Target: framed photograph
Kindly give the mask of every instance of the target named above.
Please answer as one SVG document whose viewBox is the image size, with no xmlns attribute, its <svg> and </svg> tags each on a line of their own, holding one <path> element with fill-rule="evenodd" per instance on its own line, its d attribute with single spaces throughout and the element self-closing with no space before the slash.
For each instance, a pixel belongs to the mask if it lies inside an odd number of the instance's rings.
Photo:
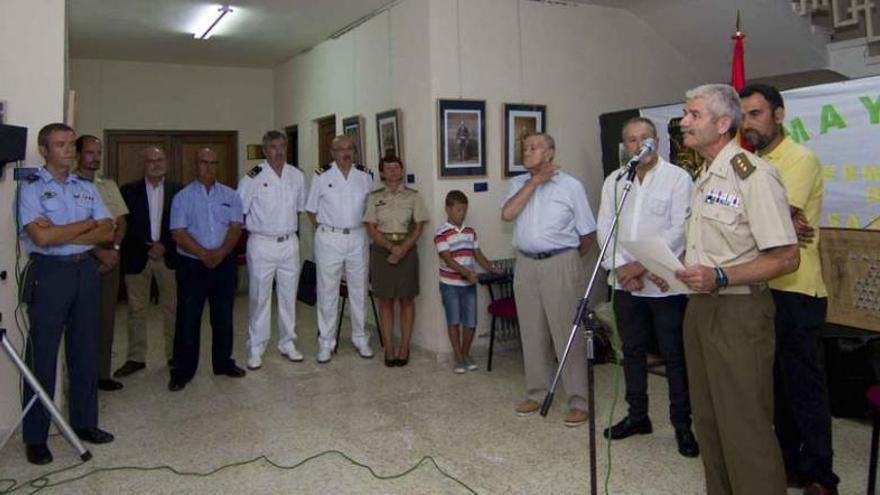
<svg viewBox="0 0 880 495">
<path fill-rule="evenodd" d="M 534 132 L 546 132 L 546 106 L 542 105 L 520 104 L 505 103 L 503 113 L 504 142 L 503 177 L 512 177 L 526 172 L 523 163 L 523 137 Z"/>
<path fill-rule="evenodd" d="M 364 165 L 363 156 L 364 142 L 363 138 L 364 132 L 364 119 L 360 115 L 356 115 L 343 119 L 343 134 L 351 138 L 354 143 L 355 148 L 354 161 L 355 164 Z"/>
<path fill-rule="evenodd" d="M 438 104 L 438 113 L 440 177 L 481 176 L 486 176 L 486 152 L 485 101 L 469 100 L 449 100 L 439 99 Z"/>
<path fill-rule="evenodd" d="M 0 124 L 5 124 L 6 122 L 6 102 L 2 100 L 0 100 Z"/>
<path fill-rule="evenodd" d="M 403 160 L 403 152 L 401 130 L 401 113 L 399 109 L 395 109 L 376 114 L 376 118 L 378 142 L 378 157 L 381 161 L 382 157 L 392 154 Z"/>
<path fill-rule="evenodd" d="M 249 144 L 246 149 L 247 151 L 247 160 L 262 160 L 266 158 L 264 154 L 262 144 Z"/>
</svg>

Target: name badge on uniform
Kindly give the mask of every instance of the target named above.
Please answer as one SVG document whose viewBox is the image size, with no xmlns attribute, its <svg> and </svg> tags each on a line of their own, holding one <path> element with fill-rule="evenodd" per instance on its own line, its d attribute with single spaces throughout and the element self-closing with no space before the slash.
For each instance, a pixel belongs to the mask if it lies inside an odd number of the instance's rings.
<svg viewBox="0 0 880 495">
<path fill-rule="evenodd" d="M 74 199 L 79 199 L 81 198 L 88 201 L 94 201 L 95 198 L 93 196 L 83 193 L 74 193 L 73 196 Z"/>
<path fill-rule="evenodd" d="M 730 206 L 736 208 L 742 205 L 742 200 L 737 194 L 720 191 L 722 190 L 713 189 L 705 196 L 705 202 L 709 204 L 716 204 L 724 206 Z"/>
<path fill-rule="evenodd" d="M 382 206 L 386 205 L 386 202 L 383 200 L 379 200 L 378 202 L 377 200 L 376 206 Z"/>
</svg>

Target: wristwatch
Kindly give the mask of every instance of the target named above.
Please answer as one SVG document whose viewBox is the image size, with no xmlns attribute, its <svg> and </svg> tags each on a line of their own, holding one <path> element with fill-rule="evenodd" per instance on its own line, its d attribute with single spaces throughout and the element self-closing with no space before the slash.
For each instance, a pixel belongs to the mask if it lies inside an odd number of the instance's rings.
<svg viewBox="0 0 880 495">
<path fill-rule="evenodd" d="M 724 271 L 721 267 L 716 266 L 714 269 L 716 277 L 715 281 L 716 283 L 716 288 L 720 289 L 728 286 L 729 281 Z"/>
</svg>

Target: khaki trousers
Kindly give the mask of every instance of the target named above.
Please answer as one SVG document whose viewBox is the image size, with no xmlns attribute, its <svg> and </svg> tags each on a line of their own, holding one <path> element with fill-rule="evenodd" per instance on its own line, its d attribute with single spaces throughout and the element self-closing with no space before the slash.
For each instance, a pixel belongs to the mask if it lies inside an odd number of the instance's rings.
<svg viewBox="0 0 880 495">
<path fill-rule="evenodd" d="M 786 494 L 786 478 L 780 450 L 773 428 L 774 305 L 769 289 L 755 287 L 750 295 L 724 295 L 696 294 L 690 296 L 684 320 L 684 341 L 694 428 L 700 444 L 701 458 L 704 465 L 708 495 L 735 494 Z"/>
<path fill-rule="evenodd" d="M 163 316 L 163 321 L 165 352 L 166 359 L 172 360 L 177 299 L 175 273 L 164 265 L 164 260 L 160 258 L 156 260 L 150 259 L 141 273 L 124 275 L 129 305 L 128 338 L 128 344 L 127 361 L 146 362 L 146 357 L 148 342 L 146 330 L 151 281 L 155 278 L 158 290 L 159 303 Z"/>
<path fill-rule="evenodd" d="M 565 351 L 579 299 L 583 296 L 587 282 L 586 273 L 577 249 L 573 249 L 547 259 L 535 260 L 517 253 L 514 277 L 514 290 L 523 351 L 527 398 L 539 402 L 543 401 L 549 389 L 556 367 L 554 358 L 561 359 Z M 585 344 L 580 331 L 576 337 L 562 379 L 562 384 L 568 396 L 568 407 L 587 411 L 587 385 Z"/>
<path fill-rule="evenodd" d="M 110 271 L 100 274 L 99 330 L 98 337 L 97 367 L 99 380 L 109 379 L 111 371 L 112 349 L 115 327 L 115 316 L 119 290 L 120 268 L 117 266 Z"/>
</svg>

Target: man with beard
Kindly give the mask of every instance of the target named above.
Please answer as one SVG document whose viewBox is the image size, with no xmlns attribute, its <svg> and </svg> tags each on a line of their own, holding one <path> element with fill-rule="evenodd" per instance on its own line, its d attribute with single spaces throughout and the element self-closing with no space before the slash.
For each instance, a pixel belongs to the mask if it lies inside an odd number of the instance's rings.
<svg viewBox="0 0 880 495">
<path fill-rule="evenodd" d="M 685 267 L 675 275 L 692 290 L 684 319 L 684 340 L 694 425 L 700 444 L 708 494 L 785 494 L 785 474 L 780 451 L 773 430 L 773 374 L 774 338 L 773 325 L 774 305 L 766 282 L 797 269 L 799 258 L 797 242 L 783 186 L 774 167 L 738 146 L 735 137 L 742 121 L 739 96 L 731 86 L 714 84 L 701 86 L 687 92 L 681 128 L 685 145 L 706 158 L 697 180 L 687 227 Z M 651 279 L 663 286 L 664 282 L 654 275 Z"/>
<path fill-rule="evenodd" d="M 126 217 L 129 211 L 114 180 L 96 175 L 101 166 L 102 144 L 97 137 L 90 135 L 82 135 L 76 139 L 77 161 L 77 175 L 85 180 L 93 182 L 101 197 L 115 221 L 114 237 L 112 242 L 96 245 L 93 252 L 100 263 L 99 269 L 100 277 L 100 321 L 97 356 L 98 364 L 98 388 L 107 392 L 123 388 L 123 384 L 111 378 L 111 366 L 112 348 L 115 326 L 116 305 L 119 291 L 119 275 L 120 247 L 126 231 Z"/>
<path fill-rule="evenodd" d="M 792 217 L 799 232 L 800 246 L 800 265 L 797 271 L 770 281 L 769 285 L 776 307 L 775 325 L 776 339 L 774 374 L 774 412 L 775 432 L 781 447 L 789 486 L 806 487 L 804 494 L 836 494 L 839 481 L 832 468 L 831 422 L 824 366 L 821 351 L 820 339 L 827 309 L 827 292 L 822 276 L 818 244 L 818 226 L 822 209 L 823 185 L 819 162 L 811 151 L 785 135 L 781 127 L 785 117 L 784 102 L 778 90 L 768 85 L 754 84 L 740 90 L 743 118 L 743 136 L 761 157 L 777 168 L 785 186 Z"/>
</svg>

